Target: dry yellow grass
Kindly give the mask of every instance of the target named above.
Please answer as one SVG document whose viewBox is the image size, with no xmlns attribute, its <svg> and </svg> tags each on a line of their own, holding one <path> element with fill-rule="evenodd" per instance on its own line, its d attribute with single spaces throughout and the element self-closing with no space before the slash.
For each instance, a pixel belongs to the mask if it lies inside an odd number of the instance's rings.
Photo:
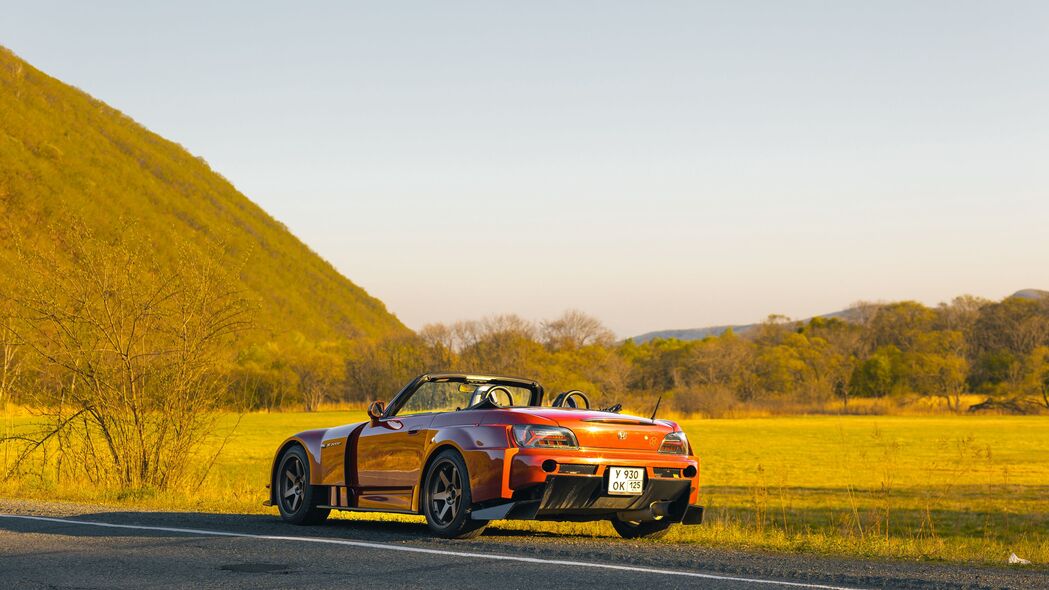
<svg viewBox="0 0 1049 590">
<path fill-rule="evenodd" d="M 1049 417 L 949 416 L 816 416 L 714 420 L 686 420 L 682 422 L 702 460 L 703 501 L 710 509 L 707 523 L 698 527 L 678 527 L 663 541 L 841 554 L 1003 563 L 1011 550 L 1042 565 L 1049 560 Z M 25 476 L 4 482 L 0 488 L 3 495 L 111 503 L 157 509 L 257 512 L 273 511 L 261 506 L 272 451 L 282 438 L 297 431 L 364 419 L 361 411 L 333 411 L 313 413 L 263 413 L 221 416 L 218 435 L 224 436 L 240 421 L 204 483 L 166 494 L 96 490 L 43 477 Z M 578 524 L 503 522 L 496 527 L 613 537 L 614 533 L 606 523 Z M 7 431 L 26 427 L 32 416 L 5 414 L 0 426 Z M 346 514 L 339 517 L 422 521 L 417 517 Z"/>
</svg>

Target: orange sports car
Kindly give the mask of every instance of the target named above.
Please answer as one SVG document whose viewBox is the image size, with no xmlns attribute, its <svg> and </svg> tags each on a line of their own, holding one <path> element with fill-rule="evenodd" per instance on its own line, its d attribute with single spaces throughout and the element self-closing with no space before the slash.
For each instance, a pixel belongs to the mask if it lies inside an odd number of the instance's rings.
<svg viewBox="0 0 1049 590">
<path fill-rule="evenodd" d="M 700 524 L 704 509 L 698 505 L 698 462 L 684 433 L 675 422 L 619 414 L 619 407 L 593 410 L 585 393 L 575 390 L 558 394 L 549 407 L 543 405 L 544 389 L 535 381 L 506 377 L 457 374 L 427 374 L 414 379 L 386 404 L 377 400 L 368 408 L 369 421 L 298 433 L 284 441 L 276 452 L 272 467 L 269 505 L 277 505 L 283 520 L 297 524 L 319 524 L 334 510 L 389 512 L 424 515 L 432 531 L 439 536 L 463 538 L 479 535 L 489 521 L 501 519 L 576 521 L 610 520 L 617 533 L 628 539 L 663 535 L 672 523 Z"/>
</svg>

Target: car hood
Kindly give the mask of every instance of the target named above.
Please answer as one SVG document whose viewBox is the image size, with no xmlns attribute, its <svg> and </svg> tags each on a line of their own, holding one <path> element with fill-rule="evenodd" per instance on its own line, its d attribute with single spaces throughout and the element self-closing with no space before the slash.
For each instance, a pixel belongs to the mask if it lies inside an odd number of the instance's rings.
<svg viewBox="0 0 1049 590">
<path fill-rule="evenodd" d="M 678 429 L 673 422 L 594 410 L 545 408 L 516 408 L 510 411 L 540 417 L 573 431 L 581 447 L 657 451 L 666 434 Z"/>
</svg>

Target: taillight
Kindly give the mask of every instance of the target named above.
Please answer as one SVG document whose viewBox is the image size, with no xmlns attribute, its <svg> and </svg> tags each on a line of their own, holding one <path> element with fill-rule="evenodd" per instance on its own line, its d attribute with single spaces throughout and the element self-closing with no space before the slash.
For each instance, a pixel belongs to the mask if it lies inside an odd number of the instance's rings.
<svg viewBox="0 0 1049 590">
<path fill-rule="evenodd" d="M 513 430 L 514 439 L 518 446 L 529 448 L 543 448 L 576 449 L 578 445 L 575 435 L 570 429 L 558 427 L 541 425 L 514 425 Z"/>
<path fill-rule="evenodd" d="M 658 453 L 688 455 L 688 444 L 684 432 L 671 432 L 665 436 L 658 450 Z"/>
</svg>

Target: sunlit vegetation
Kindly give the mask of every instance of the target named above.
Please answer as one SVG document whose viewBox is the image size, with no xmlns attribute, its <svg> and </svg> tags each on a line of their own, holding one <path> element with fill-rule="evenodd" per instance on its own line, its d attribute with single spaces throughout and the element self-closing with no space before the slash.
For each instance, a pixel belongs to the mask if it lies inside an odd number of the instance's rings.
<svg viewBox="0 0 1049 590">
<path fill-rule="evenodd" d="M 1049 495 L 1049 423 L 1042 417 L 986 416 L 817 416 L 762 419 L 706 419 L 682 421 L 702 461 L 702 502 L 710 508 L 706 524 L 698 527 L 676 527 L 663 542 L 879 556 L 1003 563 L 1011 551 L 1039 563 L 1049 562 Z M 197 479 L 176 493 L 141 490 L 101 489 L 55 479 L 52 469 L 29 469 L 27 476 L 0 484 L 0 495 L 112 503 L 139 508 L 276 514 L 262 505 L 271 455 L 284 436 L 300 430 L 366 419 L 362 411 L 325 411 L 312 413 L 288 412 L 221 416 L 208 450 L 213 452 L 225 441 L 226 447 L 200 486 Z M 607 523 L 538 523 L 503 521 L 488 529 L 493 536 L 506 529 L 523 529 L 619 539 Z M 345 513 L 340 519 L 415 521 L 424 530 L 421 517 Z M 7 416 L 0 427 L 9 432 L 29 425 L 32 416 Z"/>
<path fill-rule="evenodd" d="M 338 273 L 199 159 L 82 92 L 54 80 L 0 48 L 0 440 L 1 494 L 114 502 L 158 508 L 259 511 L 270 453 L 287 433 L 360 419 L 360 413 L 323 411 L 390 397 L 417 373 L 445 370 L 508 374 L 538 379 L 551 392 L 581 388 L 601 407 L 621 402 L 630 411 L 647 414 L 660 399 L 661 415 L 681 418 L 704 460 L 705 501 L 713 508 L 708 526 L 676 531 L 670 540 L 877 555 L 996 561 L 1007 548 L 1045 562 L 1049 431 L 1044 417 L 1002 415 L 1049 413 L 1049 296 L 1036 292 L 995 302 L 964 296 L 933 308 L 910 301 L 857 305 L 842 317 L 792 321 L 776 315 L 742 334 L 730 331 L 700 340 L 618 341 L 599 320 L 576 310 L 539 323 L 508 314 L 408 331 L 383 305 Z M 607 525 L 508 523 L 499 527 L 555 530 L 571 534 L 610 535 Z M 848 414 L 926 414 L 920 417 L 853 416 Z M 835 414 L 758 420 L 755 416 Z"/>
<path fill-rule="evenodd" d="M 799 323 L 775 316 L 741 335 L 729 331 L 697 341 L 655 340 L 642 344 L 615 341 L 596 319 L 572 310 L 551 321 L 535 323 L 510 315 L 425 327 L 416 335 L 354 345 L 346 350 L 346 366 L 331 365 L 329 401 L 358 402 L 387 397 L 418 372 L 443 369 L 511 374 L 536 378 L 552 391 L 579 389 L 590 392 L 598 405 L 621 403 L 638 411 L 651 408 L 662 397 L 664 409 L 685 416 L 698 414 L 710 417 L 808 413 L 958 413 L 967 411 L 1018 414 L 1049 413 L 1049 297 L 1009 297 L 997 303 L 971 297 L 961 297 L 933 308 L 912 301 L 857 305 L 846 318 L 817 318 Z M 252 382 L 265 383 L 264 377 L 255 374 Z M 275 359 L 262 366 L 277 370 Z"/>
<path fill-rule="evenodd" d="M 181 245 L 214 260 L 234 273 L 233 282 L 258 308 L 258 333 L 243 335 L 251 341 L 279 340 L 296 333 L 309 340 L 384 336 L 408 331 L 381 304 L 339 273 L 205 163 L 178 145 L 154 134 L 116 110 L 82 92 L 44 74 L 0 46 L 0 253 L 11 253 L 18 238 L 30 249 L 51 246 L 51 227 L 60 233 L 73 222 L 80 222 L 101 238 L 113 237 L 132 225 L 144 239 L 136 246 L 162 268 L 177 269 L 182 261 Z M 22 276 L 18 268 L 4 268 L 0 287 Z"/>
</svg>

